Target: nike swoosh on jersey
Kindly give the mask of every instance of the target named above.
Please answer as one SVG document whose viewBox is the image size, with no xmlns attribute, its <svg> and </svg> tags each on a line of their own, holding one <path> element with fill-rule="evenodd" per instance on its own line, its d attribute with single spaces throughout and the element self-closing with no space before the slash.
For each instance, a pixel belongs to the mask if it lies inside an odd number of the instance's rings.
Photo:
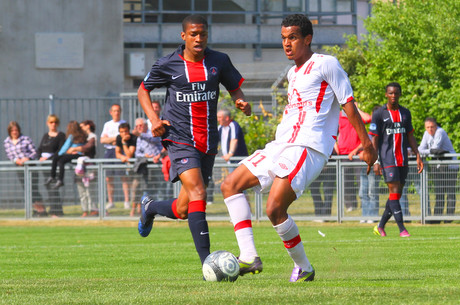
<svg viewBox="0 0 460 305">
<path fill-rule="evenodd" d="M 205 235 L 209 234 L 209 232 L 200 232 L 200 235 Z"/>
<path fill-rule="evenodd" d="M 181 76 L 183 75 L 181 74 L 176 76 L 172 75 L 172 79 L 174 80 L 180 77 Z"/>
<path fill-rule="evenodd" d="M 382 120 L 385 122 L 390 119 L 388 118 Z"/>
</svg>

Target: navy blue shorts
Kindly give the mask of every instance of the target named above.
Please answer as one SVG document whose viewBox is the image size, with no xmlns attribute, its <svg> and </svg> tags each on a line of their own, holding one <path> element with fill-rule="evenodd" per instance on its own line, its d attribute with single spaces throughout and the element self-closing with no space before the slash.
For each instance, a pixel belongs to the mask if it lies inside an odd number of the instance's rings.
<svg viewBox="0 0 460 305">
<path fill-rule="evenodd" d="M 194 168 L 200 168 L 202 174 L 203 180 L 205 185 L 207 185 L 212 176 L 212 173 L 215 159 L 215 155 L 211 155 L 203 153 L 199 151 L 194 147 L 187 145 L 170 142 L 167 145 L 168 154 L 170 158 L 171 162 L 170 175 L 170 181 L 175 182 L 179 181 L 179 175 L 187 170 Z"/>
<path fill-rule="evenodd" d="M 408 174 L 408 166 L 400 167 L 393 166 L 389 167 L 383 168 L 383 174 L 385 183 L 394 182 L 399 182 L 404 185 Z"/>
</svg>

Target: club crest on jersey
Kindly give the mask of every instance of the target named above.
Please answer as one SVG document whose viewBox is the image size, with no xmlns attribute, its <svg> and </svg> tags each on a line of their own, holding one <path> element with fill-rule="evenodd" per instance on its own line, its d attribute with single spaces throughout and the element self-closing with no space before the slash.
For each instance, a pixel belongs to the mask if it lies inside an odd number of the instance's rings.
<svg viewBox="0 0 460 305">
<path fill-rule="evenodd" d="M 182 158 L 180 162 L 183 164 L 189 163 L 188 162 L 188 158 L 183 158 L 183 160 Z"/>
<path fill-rule="evenodd" d="M 210 72 L 213 76 L 217 75 L 218 71 L 216 67 L 212 67 L 210 68 Z"/>
</svg>

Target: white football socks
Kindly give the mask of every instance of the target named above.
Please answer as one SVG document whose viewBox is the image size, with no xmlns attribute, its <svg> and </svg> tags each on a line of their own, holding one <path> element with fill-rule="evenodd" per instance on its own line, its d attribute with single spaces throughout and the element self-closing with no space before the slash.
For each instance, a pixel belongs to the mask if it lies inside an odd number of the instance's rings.
<svg viewBox="0 0 460 305">
<path fill-rule="evenodd" d="M 251 263 L 254 259 L 258 255 L 255 247 L 252 227 L 251 216 L 251 212 L 250 207 L 245 195 L 242 193 L 238 193 L 240 194 L 233 195 L 223 200 L 226 205 L 232 222 L 234 226 L 235 233 L 240 251 L 239 260 L 246 262 Z"/>
<path fill-rule="evenodd" d="M 283 242 L 288 253 L 294 262 L 295 266 L 300 267 L 304 271 L 312 271 L 313 269 L 306 255 L 303 244 L 301 241 L 298 228 L 293 219 L 288 215 L 288 219 L 279 225 L 273 226 Z"/>
</svg>

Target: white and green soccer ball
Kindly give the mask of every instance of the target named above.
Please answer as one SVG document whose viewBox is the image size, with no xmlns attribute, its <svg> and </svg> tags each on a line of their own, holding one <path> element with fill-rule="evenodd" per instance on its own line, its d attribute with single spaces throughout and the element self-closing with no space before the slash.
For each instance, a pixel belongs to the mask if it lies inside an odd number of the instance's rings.
<svg viewBox="0 0 460 305">
<path fill-rule="evenodd" d="M 229 281 L 231 282 L 236 281 L 239 275 L 239 264 L 237 259 L 232 253 L 225 251 L 219 250 L 221 251 L 216 251 L 207 256 L 203 264 L 202 268 L 204 279 L 207 281 L 212 281 L 216 282 L 225 281 Z"/>
</svg>

